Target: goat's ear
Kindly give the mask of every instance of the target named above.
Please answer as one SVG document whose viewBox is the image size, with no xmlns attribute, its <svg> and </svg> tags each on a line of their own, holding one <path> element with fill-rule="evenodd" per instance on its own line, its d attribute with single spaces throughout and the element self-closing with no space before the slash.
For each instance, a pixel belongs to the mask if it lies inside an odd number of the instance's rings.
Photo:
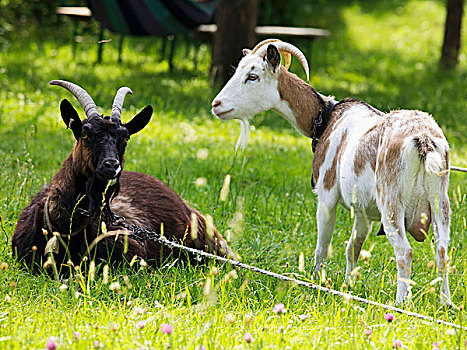
<svg viewBox="0 0 467 350">
<path fill-rule="evenodd" d="M 250 50 L 246 48 L 242 50 L 243 57 L 244 56 L 245 56 L 251 53 L 251 50 Z"/>
<path fill-rule="evenodd" d="M 144 128 L 149 122 L 151 118 L 153 111 L 152 105 L 148 105 L 130 121 L 124 125 L 127 128 L 130 135 L 134 134 L 138 132 Z"/>
<path fill-rule="evenodd" d="M 76 140 L 78 140 L 81 135 L 82 127 L 82 123 L 77 112 L 71 104 L 67 99 L 63 99 L 60 105 L 60 109 L 62 118 L 66 126 L 71 129 L 73 133 Z"/>
<path fill-rule="evenodd" d="M 267 48 L 267 60 L 269 65 L 275 74 L 276 70 L 280 65 L 281 61 L 281 57 L 279 52 L 276 46 L 271 44 L 269 44 Z"/>
</svg>

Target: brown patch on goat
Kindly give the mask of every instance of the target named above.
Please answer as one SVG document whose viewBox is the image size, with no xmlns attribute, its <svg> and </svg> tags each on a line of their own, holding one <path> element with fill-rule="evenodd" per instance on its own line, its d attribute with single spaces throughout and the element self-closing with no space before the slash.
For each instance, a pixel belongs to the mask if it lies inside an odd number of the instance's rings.
<svg viewBox="0 0 467 350">
<path fill-rule="evenodd" d="M 413 249 L 409 248 L 407 251 L 407 255 L 404 258 L 407 263 L 405 266 L 405 273 L 410 276 L 411 264 L 413 256 Z"/>
<path fill-rule="evenodd" d="M 393 139 L 385 145 L 387 148 L 386 155 L 382 165 L 386 167 L 386 172 L 389 179 L 395 179 L 398 171 L 400 170 L 401 154 L 403 147 L 404 142 L 404 138 L 399 136 L 391 138 Z"/>
<path fill-rule="evenodd" d="M 413 256 L 413 251 L 412 249 L 408 249 L 406 255 L 401 257 L 397 259 L 397 264 L 400 269 L 404 270 L 407 275 L 409 275 L 410 274 L 412 258 Z"/>
<path fill-rule="evenodd" d="M 289 72 L 281 65 L 278 80 L 278 91 L 281 99 L 289 102 L 289 105 L 295 116 L 298 127 L 311 138 L 311 131 L 313 124 L 313 117 L 319 114 L 321 107 L 320 98 L 317 92 L 309 85 L 294 74 Z M 300 99 L 296 97 L 300 95 Z M 292 100 L 295 103 L 291 103 Z"/>
<path fill-rule="evenodd" d="M 405 270 L 405 259 L 403 258 L 399 258 L 398 260 L 397 258 L 397 262 L 398 268 L 399 268 L 403 270 Z"/>
<path fill-rule="evenodd" d="M 377 149 L 382 132 L 379 123 L 368 130 L 360 139 L 359 144 L 355 153 L 353 170 L 358 177 L 364 169 L 366 164 L 369 162 L 371 167 L 374 172 L 376 168 Z"/>
<path fill-rule="evenodd" d="M 438 250 L 439 256 L 439 271 L 440 273 L 444 273 L 446 268 L 445 264 L 446 260 L 446 254 L 445 249 L 446 248 L 442 247 Z"/>
<path fill-rule="evenodd" d="M 334 186 L 336 179 L 337 173 L 336 175 L 335 163 L 337 163 L 333 161 L 332 167 L 326 171 L 324 178 L 324 188 L 328 191 Z"/>
<path fill-rule="evenodd" d="M 77 169 L 76 169 L 79 173 L 88 175 L 89 170 L 93 173 L 96 171 L 92 163 L 91 155 L 91 151 L 86 147 L 80 138 L 75 144 L 72 153 L 73 162 Z"/>
<path fill-rule="evenodd" d="M 342 135 L 341 141 L 336 151 L 336 153 L 331 166 L 326 172 L 324 178 L 324 188 L 328 191 L 333 187 L 336 181 L 337 173 L 337 164 L 339 163 L 342 156 L 343 150 L 344 150 L 347 143 L 347 130 L 345 130 L 345 131 Z"/>
<path fill-rule="evenodd" d="M 445 169 L 449 169 L 450 168 L 449 161 L 449 150 L 446 150 L 445 153 Z M 448 178 L 448 176 L 445 177 Z"/>
<path fill-rule="evenodd" d="M 400 138 L 398 138 L 393 140 L 393 142 L 390 142 L 388 146 L 386 157 L 386 164 L 396 164 L 398 160 L 399 160 L 403 145 L 404 139 Z"/>
<path fill-rule="evenodd" d="M 408 249 L 407 253 L 407 257 L 409 261 L 411 261 L 413 257 L 413 251 L 412 249 Z"/>
<path fill-rule="evenodd" d="M 384 167 L 384 165 L 386 154 L 384 149 L 380 149 L 378 154 L 377 155 L 377 165 L 378 173 L 382 171 Z"/>
<path fill-rule="evenodd" d="M 330 140 L 326 139 L 325 141 L 319 144 L 320 146 L 315 153 L 313 158 L 312 165 L 312 174 L 315 185 L 318 181 L 319 177 L 319 171 L 325 160 L 328 148 L 330 144 Z"/>
</svg>

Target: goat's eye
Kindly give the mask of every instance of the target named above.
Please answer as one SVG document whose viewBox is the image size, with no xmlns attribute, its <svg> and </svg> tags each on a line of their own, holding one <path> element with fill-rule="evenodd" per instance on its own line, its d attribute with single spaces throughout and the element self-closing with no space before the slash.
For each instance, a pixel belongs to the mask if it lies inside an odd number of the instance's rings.
<svg viewBox="0 0 467 350">
<path fill-rule="evenodd" d="M 129 137 L 127 137 L 124 139 L 126 143 L 127 142 L 129 141 Z"/>
<path fill-rule="evenodd" d="M 254 81 L 258 79 L 258 75 L 257 75 L 253 73 L 249 73 L 247 78 L 245 82 L 250 81 Z"/>
<path fill-rule="evenodd" d="M 81 138 L 83 139 L 87 139 L 88 137 L 88 135 L 86 134 L 82 134 Z"/>
</svg>

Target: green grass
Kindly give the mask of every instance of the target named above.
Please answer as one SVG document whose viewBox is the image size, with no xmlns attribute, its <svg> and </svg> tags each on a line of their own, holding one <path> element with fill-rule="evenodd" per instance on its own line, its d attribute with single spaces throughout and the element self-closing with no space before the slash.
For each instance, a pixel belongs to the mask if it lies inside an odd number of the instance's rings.
<svg viewBox="0 0 467 350">
<path fill-rule="evenodd" d="M 12 260 L 9 243 L 20 211 L 53 175 L 72 148 L 74 138 L 59 119 L 59 101 L 65 97 L 78 107 L 70 93 L 47 84 L 51 79 L 68 79 L 88 89 L 103 112 L 108 113 L 117 87 L 128 85 L 135 93 L 126 99 L 123 120 L 128 120 L 148 103 L 156 109 L 149 127 L 132 138 L 126 153 L 125 169 L 148 173 L 163 180 L 201 211 L 212 216 L 220 231 L 233 230 L 231 244 L 245 262 L 274 271 L 309 279 L 316 238 L 316 197 L 310 192 L 311 158 L 310 144 L 273 111 L 257 116 L 247 151 L 234 155 L 234 147 L 239 131 L 239 123 L 219 121 L 210 115 L 209 104 L 218 90 L 209 85 L 209 47 L 202 44 L 199 70 L 195 71 L 181 44 L 175 60 L 177 72 L 167 73 L 167 62 L 160 59 L 160 40 L 154 38 L 126 40 L 122 65 L 116 62 L 118 37 L 108 34 L 103 64 L 95 66 L 96 50 L 90 35 L 79 46 L 76 60 L 71 55 L 71 26 L 64 24 L 59 31 L 39 30 L 29 33 L 21 29 L 0 39 L 0 231 L 0 262 L 8 263 L 0 271 L 0 349 L 44 348 L 47 340 L 54 336 L 59 349 L 88 349 L 97 341 L 106 349 L 159 349 L 164 347 L 194 349 L 204 344 L 208 349 L 275 348 L 363 348 L 391 349 L 395 338 L 411 349 L 431 349 L 433 341 L 440 341 L 443 349 L 465 348 L 466 333 L 399 315 L 391 325 L 385 321 L 383 311 L 240 270 L 232 281 L 224 280 L 231 267 L 210 263 L 202 267 L 169 262 L 156 271 L 141 268 L 136 272 L 111 268 L 107 284 L 100 265 L 93 280 L 87 271 L 67 282 L 67 290 L 61 290 L 62 283 L 41 275 L 31 275 Z M 312 86 L 339 99 L 349 96 L 358 97 L 381 109 L 414 108 L 432 113 L 444 130 L 452 147 L 452 165 L 467 166 L 466 31 L 464 26 L 460 66 L 454 71 L 443 71 L 438 65 L 444 19 L 444 1 L 398 1 L 371 3 L 314 4 L 299 20 L 304 25 L 331 28 L 332 38 L 315 42 L 311 56 Z M 450 255 L 453 267 L 450 283 L 455 309 L 445 309 L 439 302 L 438 283 L 430 284 L 437 276 L 433 243 L 410 241 L 414 249 L 413 275 L 413 298 L 407 309 L 461 324 L 466 324 L 467 213 L 466 174 L 452 173 L 450 191 L 452 214 Z M 392 305 L 395 296 L 396 270 L 392 249 L 385 237 L 375 237 L 376 226 L 362 249 L 372 252 L 369 260 L 359 262 L 361 276 L 350 293 Z M 334 288 L 341 289 L 345 267 L 345 245 L 352 223 L 349 213 L 339 208 L 331 255 L 325 267 L 327 282 Z M 218 200 L 225 174 L 233 176 L 227 201 Z M 280 316 L 271 311 L 276 303 L 283 302 L 288 311 Z M 171 336 L 159 332 L 161 324 L 170 323 L 175 329 Z M 305 272 L 299 271 L 299 253 L 305 255 Z M 208 149 L 208 159 L 197 158 L 198 149 Z M 206 186 L 196 186 L 196 178 L 207 178 Z M 295 62 L 291 69 L 303 76 L 301 67 Z M 254 340 L 248 345 L 243 338 L 248 331 Z M 143 329 L 137 328 L 137 321 L 148 321 Z M 114 282 L 120 283 L 120 291 L 109 288 Z M 308 42 L 295 43 L 306 51 Z M 373 329 L 371 337 L 364 336 L 365 329 Z M 80 332 L 81 340 L 74 340 L 73 332 Z M 303 322 L 297 316 L 309 315 Z"/>
</svg>

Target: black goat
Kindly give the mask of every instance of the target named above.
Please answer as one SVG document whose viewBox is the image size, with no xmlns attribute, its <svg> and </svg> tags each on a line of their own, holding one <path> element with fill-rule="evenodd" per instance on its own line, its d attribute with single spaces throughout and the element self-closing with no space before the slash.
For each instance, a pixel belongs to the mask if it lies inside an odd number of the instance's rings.
<svg viewBox="0 0 467 350">
<path fill-rule="evenodd" d="M 59 268 L 69 259 L 75 266 L 85 256 L 117 263 L 139 256 L 154 265 L 162 258 L 171 254 L 171 250 L 149 240 L 139 243 L 130 235 L 110 236 L 113 231 L 117 235 L 118 226 L 111 222 L 111 213 L 125 217 L 128 224 L 135 224 L 142 228 L 160 233 L 162 224 L 165 237 L 189 246 L 204 249 L 235 259 L 235 255 L 216 229 L 208 230 L 205 217 L 185 203 L 175 192 L 162 182 L 148 175 L 122 171 L 126 146 L 130 136 L 138 132 L 146 126 L 152 116 L 152 106 L 147 106 L 128 123 L 122 124 L 121 114 L 124 98 L 131 90 L 125 87 L 120 88 L 115 97 L 110 117 L 101 116 L 94 101 L 86 91 L 73 83 L 57 80 L 50 83 L 68 89 L 80 102 L 88 119 L 81 121 L 71 103 L 65 99 L 60 104 L 61 115 L 64 122 L 72 131 L 76 140 L 73 150 L 56 173 L 48 186 L 34 196 L 30 204 L 21 211 L 12 240 L 13 255 L 34 270 L 43 264 L 48 254 L 52 254 Z M 190 235 L 192 220 L 196 220 L 197 235 Z M 108 234 L 97 238 L 102 232 L 101 222 L 105 222 Z M 91 249 L 93 240 L 100 241 Z"/>
</svg>

